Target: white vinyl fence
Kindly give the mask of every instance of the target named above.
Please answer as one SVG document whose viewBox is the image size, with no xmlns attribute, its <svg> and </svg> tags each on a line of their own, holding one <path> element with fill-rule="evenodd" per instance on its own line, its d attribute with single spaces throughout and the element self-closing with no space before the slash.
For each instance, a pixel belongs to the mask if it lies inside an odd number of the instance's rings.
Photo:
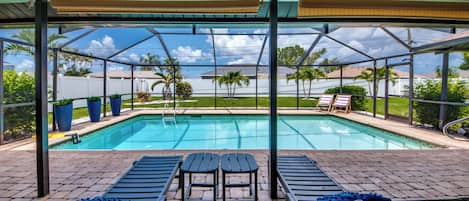
<svg viewBox="0 0 469 201">
<path fill-rule="evenodd" d="M 58 76 L 57 94 L 58 100 L 69 98 L 84 98 L 94 96 L 103 96 L 103 89 L 104 83 L 102 78 L 73 77 L 65 76 Z M 190 78 L 183 80 L 192 84 L 193 92 L 193 96 L 214 96 L 215 83 L 211 79 Z M 131 94 L 131 80 L 127 79 L 108 79 L 107 84 L 107 95 L 119 94 Z M 295 81 L 287 81 L 284 79 L 278 79 L 278 90 L 279 96 L 296 96 L 297 87 Z M 339 86 L 339 79 L 331 79 L 327 80 L 313 81 L 311 94 L 322 94 L 326 89 Z M 156 80 L 142 79 L 136 79 L 134 82 L 134 92 L 143 91 L 154 93 L 161 94 L 163 85 L 158 86 L 153 90 L 150 89 L 151 84 Z M 394 95 L 405 95 L 405 86 L 408 85 L 408 79 L 397 79 L 395 84 L 389 83 L 389 94 Z M 256 90 L 256 80 L 250 80 L 250 85 L 246 87 L 238 88 L 236 92 L 237 96 L 255 96 Z M 269 86 L 269 79 L 258 79 L 258 92 L 259 96 L 268 96 Z M 343 79 L 343 85 L 351 85 L 362 86 L 368 91 L 369 87 L 369 83 L 363 80 Z M 217 96 L 224 96 L 227 91 L 225 86 L 219 86 L 217 90 Z M 86 107 L 86 100 L 78 100 L 74 102 L 74 107 Z M 378 96 L 384 96 L 384 81 L 380 81 L 379 86 Z M 300 81 L 300 96 L 303 96 L 303 89 Z M 52 89 L 52 80 L 49 78 L 49 89 Z M 130 95 L 123 96 L 124 100 L 130 99 Z M 424 80 L 415 79 L 415 84 Z M 306 88 L 308 88 L 308 83 L 305 83 Z M 51 103 L 49 107 L 51 112 Z"/>
</svg>

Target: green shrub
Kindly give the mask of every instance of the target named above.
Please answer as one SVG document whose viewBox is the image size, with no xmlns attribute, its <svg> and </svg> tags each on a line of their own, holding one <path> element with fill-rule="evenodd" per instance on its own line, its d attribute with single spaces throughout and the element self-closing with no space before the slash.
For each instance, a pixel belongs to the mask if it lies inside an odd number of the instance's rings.
<svg viewBox="0 0 469 201">
<path fill-rule="evenodd" d="M 366 89 L 360 86 L 354 86 L 348 85 L 350 86 L 343 86 L 342 89 L 342 94 L 353 95 L 352 98 L 352 110 L 365 110 L 366 106 L 366 101 L 367 101 L 365 97 L 367 93 Z M 340 87 L 333 87 L 335 88 L 330 88 L 325 91 L 324 93 L 329 94 L 339 94 L 340 92 Z"/>
<path fill-rule="evenodd" d="M 23 139 L 31 136 L 35 129 L 34 116 L 34 105 L 30 105 L 28 106 L 8 107 L 4 109 L 4 142 L 13 141 L 19 139 Z M 4 97 L 3 104 L 32 103 L 35 99 L 35 90 L 34 77 L 26 73 L 21 73 L 11 70 L 5 70 L 3 74 L 3 81 Z"/>
<path fill-rule="evenodd" d="M 176 95 L 181 98 L 185 100 L 186 99 L 190 98 L 192 94 L 193 89 L 192 88 L 191 84 L 188 82 L 180 82 L 176 84 Z"/>
<path fill-rule="evenodd" d="M 416 112 L 416 119 L 419 123 L 431 125 L 435 128 L 438 128 L 439 120 L 439 114 L 440 108 L 437 104 L 418 102 L 414 102 L 414 108 Z M 424 82 L 417 84 L 414 91 L 414 98 L 419 99 L 435 101 L 439 101 L 441 94 L 441 81 L 436 81 L 428 80 Z M 448 102 L 464 102 L 466 93 L 467 83 L 458 81 L 458 82 L 448 83 Z M 453 105 L 448 105 L 447 112 L 447 121 L 452 121 L 462 117 L 465 115 L 469 114 L 468 107 L 465 107 Z"/>
<path fill-rule="evenodd" d="M 100 101 L 101 99 L 101 97 L 97 96 L 93 97 L 91 97 L 87 98 L 87 101 L 90 102 Z"/>
<path fill-rule="evenodd" d="M 122 95 L 116 94 L 114 94 L 110 96 L 110 99 L 120 98 Z"/>
<path fill-rule="evenodd" d="M 65 99 L 58 101 L 54 103 L 54 106 L 64 106 L 72 103 L 73 101 L 73 99 Z"/>
</svg>

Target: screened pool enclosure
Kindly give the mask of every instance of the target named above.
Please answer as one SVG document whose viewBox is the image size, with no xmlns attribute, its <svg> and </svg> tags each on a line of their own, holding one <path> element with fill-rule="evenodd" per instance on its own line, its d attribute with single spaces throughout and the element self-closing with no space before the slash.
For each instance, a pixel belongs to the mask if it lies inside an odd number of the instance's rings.
<svg viewBox="0 0 469 201">
<path fill-rule="evenodd" d="M 76 1 L 40 0 L 33 1 L 19 0 L 0 2 L 0 56 L 2 85 L 0 111 L 0 145 L 29 137 L 35 132 L 38 194 L 41 198 L 49 193 L 48 132 L 56 129 L 52 104 L 65 99 L 73 99 L 74 117 L 78 122 L 87 120 L 86 98 L 99 97 L 102 101 L 102 116 L 109 115 L 109 96 L 123 95 L 122 110 L 174 109 L 229 110 L 269 110 L 269 161 L 271 198 L 277 198 L 276 164 L 277 160 L 277 110 L 314 110 L 319 94 L 353 94 L 352 111 L 379 118 L 400 120 L 412 125 L 439 128 L 449 121 L 468 115 L 468 100 L 469 57 L 467 53 L 469 8 L 465 2 L 426 1 L 417 3 L 387 1 L 354 1 L 357 6 L 348 1 L 335 1 L 324 7 L 324 2 L 317 0 L 258 1 L 254 0 L 236 1 L 232 4 L 223 5 L 216 1 L 207 0 L 207 6 L 201 6 L 195 1 L 169 2 L 174 7 L 158 10 L 162 6 L 150 8 L 133 7 L 132 1 L 126 1 L 130 11 L 117 7 L 100 7 L 102 2 L 83 1 L 87 6 L 64 5 Z M 376 6 L 382 10 L 375 12 Z"/>
<path fill-rule="evenodd" d="M 117 94 L 123 96 L 122 110 L 135 109 L 161 109 L 165 107 L 173 109 L 269 109 L 269 30 L 266 24 L 258 23 L 244 24 L 170 24 L 134 25 L 103 27 L 96 24 L 92 26 L 72 25 L 53 27 L 49 28 L 49 38 L 56 37 L 49 45 L 48 86 L 49 111 L 53 110 L 52 103 L 65 99 L 74 99 L 75 119 L 87 117 L 86 98 L 94 96 L 102 97 L 103 115 L 110 111 L 108 96 Z M 466 34 L 465 28 L 439 27 L 377 26 L 349 23 L 291 23 L 278 25 L 278 69 L 277 88 L 279 109 L 313 110 L 319 95 L 326 93 L 340 93 L 353 94 L 358 103 L 352 109 L 369 115 L 405 120 L 418 124 L 425 123 L 413 118 L 413 104 L 409 104 L 409 96 L 415 88 L 429 81 L 441 82 L 441 73 L 451 73 L 450 82 L 466 81 L 469 77 L 464 65 L 464 54 L 456 52 L 446 54 L 429 51 L 415 51 L 420 47 L 446 37 Z M 33 75 L 33 66 L 25 67 L 24 63 L 32 60 L 32 45 L 24 35 L 30 34 L 33 30 L 26 28 L 4 29 L 1 40 L 3 44 L 3 62 L 13 65 L 3 70 Z M 29 111 L 33 108 L 32 93 L 28 97 L 12 99 L 4 105 L 6 119 L 20 112 Z M 5 122 L 5 142 L 29 136 L 12 122 Z M 447 101 L 436 99 L 427 100 L 413 96 L 412 102 L 438 105 Z M 453 107 L 467 107 L 464 96 L 444 104 Z M 434 115 L 435 121 L 447 121 L 444 116 Z M 226 76 L 238 72 L 238 78 Z M 51 121 L 55 117 L 51 111 Z"/>
</svg>

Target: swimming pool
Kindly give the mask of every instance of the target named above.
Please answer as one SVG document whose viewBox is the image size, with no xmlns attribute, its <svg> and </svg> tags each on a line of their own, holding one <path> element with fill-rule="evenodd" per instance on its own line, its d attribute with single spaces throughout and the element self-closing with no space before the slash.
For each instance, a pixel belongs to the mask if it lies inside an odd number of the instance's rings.
<svg viewBox="0 0 469 201">
<path fill-rule="evenodd" d="M 179 115 L 174 122 L 170 120 L 163 121 L 160 115 L 141 115 L 91 133 L 82 137 L 80 144 L 74 144 L 70 141 L 52 146 L 51 149 L 68 150 L 154 150 L 179 149 L 268 149 L 269 135 L 269 121 L 267 115 Z M 432 145 L 413 139 L 337 117 L 326 115 L 280 115 L 278 121 L 278 145 L 280 149 L 300 150 L 304 149 L 315 150 L 378 150 L 415 149 L 431 149 Z"/>
</svg>

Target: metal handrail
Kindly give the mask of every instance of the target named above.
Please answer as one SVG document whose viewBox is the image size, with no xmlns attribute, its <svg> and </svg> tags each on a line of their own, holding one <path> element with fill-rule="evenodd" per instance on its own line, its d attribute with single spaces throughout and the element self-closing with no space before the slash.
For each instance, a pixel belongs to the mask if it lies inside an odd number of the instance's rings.
<svg viewBox="0 0 469 201">
<path fill-rule="evenodd" d="M 443 130 L 443 134 L 453 139 L 458 140 L 465 141 L 469 141 L 469 137 L 468 139 L 460 138 L 458 138 L 452 135 L 448 134 L 448 128 L 451 126 L 464 121 L 467 120 L 469 120 L 469 116 L 466 117 L 452 121 L 448 123 L 444 126 L 442 130 Z"/>
</svg>

